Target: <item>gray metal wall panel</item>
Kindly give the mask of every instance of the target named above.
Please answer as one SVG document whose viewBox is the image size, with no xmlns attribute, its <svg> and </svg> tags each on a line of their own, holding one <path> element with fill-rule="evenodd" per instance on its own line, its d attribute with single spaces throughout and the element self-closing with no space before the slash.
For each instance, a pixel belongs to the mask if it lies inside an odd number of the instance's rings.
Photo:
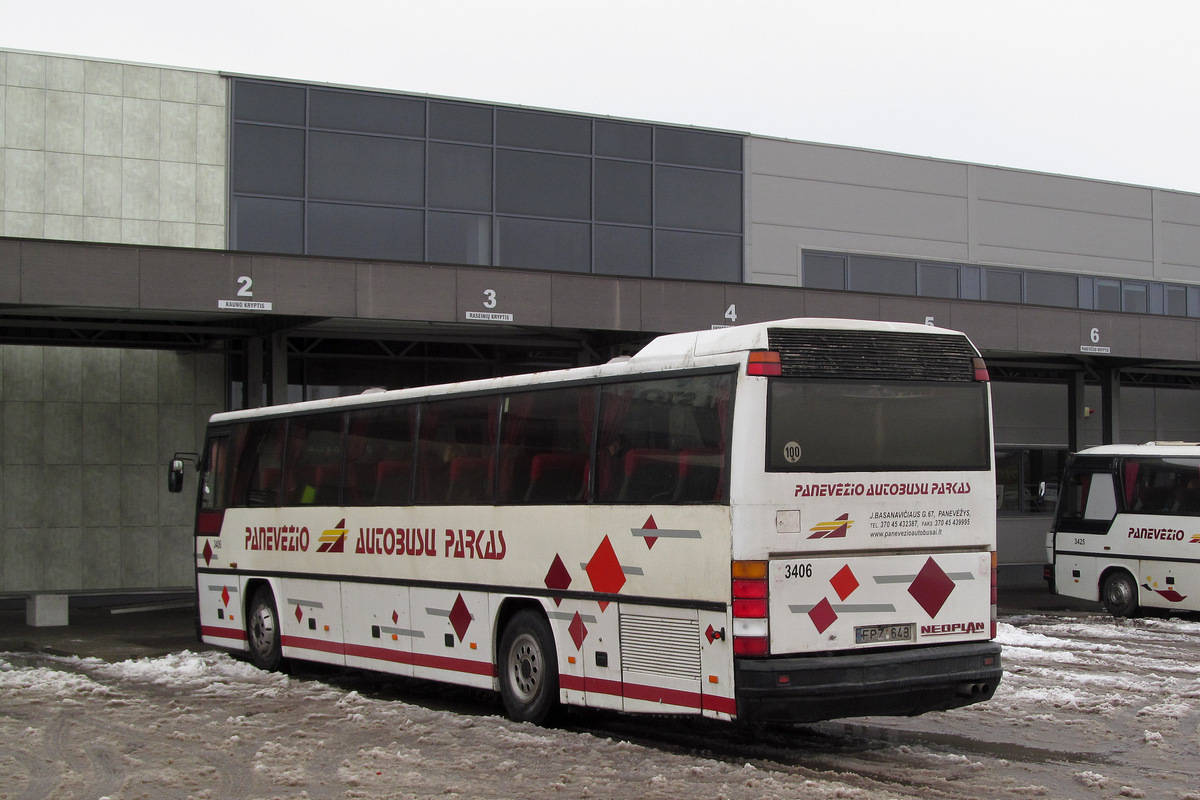
<svg viewBox="0 0 1200 800">
<path fill-rule="evenodd" d="M 880 320 L 880 298 L 872 295 L 810 291 L 807 292 L 806 307 L 807 316 L 825 318 L 846 318 L 872 320 Z"/>
<path fill-rule="evenodd" d="M 754 174 L 894 189 L 910 192 L 966 197 L 967 164 L 912 156 L 750 136 L 747 143 L 752 152 L 749 161 Z"/>
<path fill-rule="evenodd" d="M 801 251 L 796 230 L 784 226 L 755 224 L 747 227 L 747 242 L 751 244 L 747 251 L 746 265 L 753 264 L 756 269 L 752 272 L 747 269 L 746 280 L 751 283 L 767 283 L 777 285 L 798 286 L 800 281 Z"/>
<path fill-rule="evenodd" d="M 20 271 L 20 243 L 16 241 L 0 241 L 0 302 L 12 302 L 20 297 L 21 276 Z"/>
<path fill-rule="evenodd" d="M 1016 317 L 1017 349 L 1037 348 L 1039 352 L 1056 353 L 1079 353 L 1080 320 L 1077 314 L 1044 308 L 1030 307 L 1018 308 Z"/>
<path fill-rule="evenodd" d="M 253 272 L 251 256 L 220 253 L 210 253 L 146 248 L 140 251 L 139 307 L 153 309 L 171 309 L 212 312 L 217 310 L 217 301 L 224 299 L 239 299 L 238 293 L 242 286 L 237 280 L 242 276 L 248 276 Z"/>
<path fill-rule="evenodd" d="M 1072 270 L 1076 272 L 1140 276 L 1148 277 L 1152 274 L 1153 256 L 1152 225 L 1150 219 L 1105 215 L 1024 204 L 997 203 L 981 201 L 972 207 L 977 217 L 973 222 L 978 236 L 975 251 L 981 260 L 986 262 Z"/>
<path fill-rule="evenodd" d="M 950 323 L 946 327 L 962 331 L 967 334 L 979 349 L 1014 352 L 1018 350 L 1017 319 L 1017 310 L 1015 306 L 981 303 L 958 302 L 952 305 Z"/>
<path fill-rule="evenodd" d="M 309 259 L 296 260 L 264 256 L 253 256 L 250 276 L 253 280 L 253 299 L 271 301 L 274 313 L 321 316 L 352 317 L 357 315 L 356 265 L 352 262 Z"/>
<path fill-rule="evenodd" d="M 1155 253 L 1159 270 L 1158 277 L 1168 280 L 1200 281 L 1200 196 L 1156 190 L 1153 194 L 1157 237 Z"/>
<path fill-rule="evenodd" d="M 702 320 L 712 320 L 711 324 L 718 324 L 723 318 L 725 303 L 724 287 L 717 284 L 702 284 L 682 282 L 648 282 L 643 286 L 641 318 L 644 331 L 677 332 L 707 327 Z"/>
<path fill-rule="evenodd" d="M 457 269 L 457 321 L 468 321 L 468 313 L 493 314 L 512 314 L 509 324 L 544 326 L 551 326 L 551 273 L 527 273 L 497 269 L 461 269 Z"/>
<path fill-rule="evenodd" d="M 917 241 L 966 243 L 967 204 L 966 198 L 867 186 L 758 175 L 752 177 L 753 224 L 773 224 L 811 229 L 875 235 Z"/>
<path fill-rule="evenodd" d="M 1200 357 L 1200 348 L 1197 341 L 1197 326 L 1192 321 L 1172 318 L 1157 318 L 1144 316 L 1139 318 L 1139 350 L 1141 357 L 1147 358 L 1180 361 L 1197 361 Z"/>
<path fill-rule="evenodd" d="M 1096 346 L 1110 348 L 1104 355 L 1136 357 L 1141 357 L 1140 317 L 1135 315 L 1115 314 L 1107 314 L 1090 311 L 1076 312 L 1078 320 L 1079 349 L 1072 350 L 1069 345 L 1069 340 L 1064 339 L 1065 348 L 1063 352 L 1079 354 L 1085 348 Z M 1096 338 L 1092 336 L 1092 330 L 1096 331 Z"/>
<path fill-rule="evenodd" d="M 552 325 L 564 327 L 577 327 L 604 330 L 642 330 L 641 312 L 642 308 L 641 288 L 642 282 L 634 279 L 608 278 L 590 278 L 566 275 L 552 275 L 551 280 L 550 306 Z"/>
<path fill-rule="evenodd" d="M 948 301 L 930 298 L 904 297 L 882 297 L 879 302 L 881 318 L 885 320 L 926 324 L 928 318 L 933 317 L 933 324 L 942 327 L 950 327 L 953 305 Z"/>
<path fill-rule="evenodd" d="M 1151 215 L 1151 190 L 1143 187 L 1014 170 L 974 166 L 972 179 L 976 196 L 979 200 L 1046 208 L 1078 211 L 1102 216 L 1125 217 L 1148 220 Z"/>
<path fill-rule="evenodd" d="M 1065 383 L 1058 384 L 1018 382 L 992 382 L 995 438 L 998 445 L 1024 445 L 1040 447 L 1067 447 L 1068 439 L 1067 388 Z"/>
<path fill-rule="evenodd" d="M 733 304 L 737 317 L 736 324 L 742 324 L 807 316 L 807 293 L 783 290 L 778 287 L 756 286 L 731 286 L 726 287 L 725 294 L 726 307 Z"/>
<path fill-rule="evenodd" d="M 359 318 L 373 319 L 451 322 L 457 320 L 455 270 L 451 268 L 430 267 L 384 263 L 360 263 L 357 268 L 357 306 Z"/>
<path fill-rule="evenodd" d="M 21 303 L 33 305 L 51 305 L 93 307 L 134 308 L 138 302 L 138 251 L 133 248 L 101 247 L 82 249 L 72 245 L 46 242 L 22 242 L 21 247 Z"/>
</svg>

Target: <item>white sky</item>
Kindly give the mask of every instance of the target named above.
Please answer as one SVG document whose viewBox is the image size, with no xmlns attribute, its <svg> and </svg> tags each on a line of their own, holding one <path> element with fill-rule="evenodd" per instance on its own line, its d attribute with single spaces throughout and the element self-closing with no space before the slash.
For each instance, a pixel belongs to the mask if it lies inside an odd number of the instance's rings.
<svg viewBox="0 0 1200 800">
<path fill-rule="evenodd" d="M 0 47 L 395 90 L 731 130 L 1200 192 L 1200 165 L 1194 133 L 1200 125 L 1200 2 L 1189 0 L 783 0 L 607 0 L 593 4 L 556 0 L 213 0 L 198 4 L 154 0 L 0 0 Z"/>
</svg>

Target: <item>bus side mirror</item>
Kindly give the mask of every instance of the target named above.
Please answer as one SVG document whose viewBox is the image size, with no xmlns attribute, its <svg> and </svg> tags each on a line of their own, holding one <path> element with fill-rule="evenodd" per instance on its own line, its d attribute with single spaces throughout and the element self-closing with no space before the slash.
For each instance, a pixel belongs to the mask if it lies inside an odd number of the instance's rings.
<svg viewBox="0 0 1200 800">
<path fill-rule="evenodd" d="M 198 454 L 192 453 L 175 453 L 168 466 L 167 488 L 170 493 L 180 493 L 183 487 L 184 469 L 184 462 L 189 461 L 196 465 L 198 464 Z"/>
<path fill-rule="evenodd" d="M 179 459 L 172 459 L 169 465 L 168 472 L 167 488 L 170 493 L 181 493 L 183 484 L 183 461 Z"/>
</svg>

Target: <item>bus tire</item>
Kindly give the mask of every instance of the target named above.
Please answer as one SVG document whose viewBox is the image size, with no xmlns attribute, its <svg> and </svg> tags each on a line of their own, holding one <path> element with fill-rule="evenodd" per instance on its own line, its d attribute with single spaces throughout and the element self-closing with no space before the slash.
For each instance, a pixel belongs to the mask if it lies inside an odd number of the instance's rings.
<svg viewBox="0 0 1200 800">
<path fill-rule="evenodd" d="M 1138 591 L 1136 583 L 1130 574 L 1123 570 L 1117 569 L 1106 575 L 1102 584 L 1101 597 L 1106 610 L 1115 617 L 1134 617 L 1138 610 Z"/>
<path fill-rule="evenodd" d="M 530 609 L 523 609 L 515 614 L 506 626 L 501 636 L 498 663 L 500 691 L 507 714 L 513 720 L 543 724 L 559 709 L 559 680 L 557 670 L 557 657 L 551 628 L 543 615 Z"/>
<path fill-rule="evenodd" d="M 280 620 L 271 588 L 265 585 L 258 588 L 251 600 L 247 615 L 247 640 L 250 660 L 255 666 L 268 671 L 276 671 L 281 667 L 282 658 Z"/>
</svg>

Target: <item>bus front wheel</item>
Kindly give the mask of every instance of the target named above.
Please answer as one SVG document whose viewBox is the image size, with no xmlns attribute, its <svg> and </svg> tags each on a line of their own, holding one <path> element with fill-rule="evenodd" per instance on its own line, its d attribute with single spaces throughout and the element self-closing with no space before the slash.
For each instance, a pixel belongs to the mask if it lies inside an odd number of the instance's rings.
<svg viewBox="0 0 1200 800">
<path fill-rule="evenodd" d="M 1117 570 L 1108 574 L 1104 579 L 1102 586 L 1102 600 L 1107 611 L 1111 614 L 1118 617 L 1134 617 L 1138 609 L 1138 598 L 1137 587 L 1131 575 L 1127 571 Z"/>
<path fill-rule="evenodd" d="M 278 670 L 282 661 L 279 617 L 271 588 L 262 585 L 253 595 L 247 617 L 247 636 L 250 658 L 253 664 L 261 669 L 272 671 Z"/>
<path fill-rule="evenodd" d="M 552 632 L 544 616 L 528 609 L 517 612 L 506 626 L 501 638 L 498 662 L 500 690 L 507 714 L 514 720 L 542 724 L 557 710 L 559 699 L 559 682 L 557 670 L 557 659 Z"/>
</svg>

